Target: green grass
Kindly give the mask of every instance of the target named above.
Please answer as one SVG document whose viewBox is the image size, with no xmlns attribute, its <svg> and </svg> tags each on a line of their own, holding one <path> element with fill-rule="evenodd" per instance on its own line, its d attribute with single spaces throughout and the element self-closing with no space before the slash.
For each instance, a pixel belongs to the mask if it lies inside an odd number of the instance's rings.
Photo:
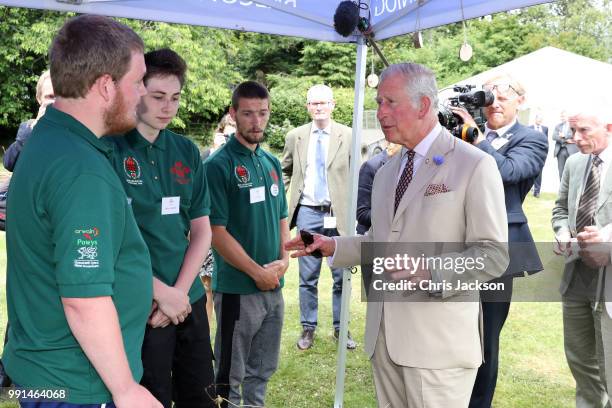
<svg viewBox="0 0 612 408">
<path fill-rule="evenodd" d="M 494 408 L 551 407 L 570 407 L 574 405 L 574 382 L 566 365 L 563 348 L 561 309 L 560 303 L 540 303 L 516 302 L 511 305 L 510 315 L 502 332 L 500 370 Z M 313 349 L 305 352 L 297 350 L 295 343 L 301 331 L 299 315 L 297 262 L 293 261 L 286 277 L 285 297 L 286 315 L 282 339 L 280 367 L 268 386 L 268 407 L 314 408 L 332 406 L 335 392 L 336 350 L 331 328 L 331 290 L 332 280 L 328 268 L 324 267 L 319 286 L 319 326 Z M 370 364 L 363 352 L 363 338 L 365 314 L 365 304 L 360 301 L 360 276 L 354 274 L 351 309 L 351 332 L 359 344 L 357 350 L 348 353 L 344 406 L 350 408 L 363 408 L 376 407 Z M 550 216 L 555 196 L 551 194 L 542 194 L 541 198 L 528 197 L 525 206 L 535 240 L 542 242 L 551 240 Z M 0 237 L 0 281 L 4 283 L 5 269 L 4 233 Z M 0 327 L 4 327 L 6 316 L 5 294 L 3 285 L 0 289 Z M 14 407 L 0 404 L 0 408 Z"/>
</svg>

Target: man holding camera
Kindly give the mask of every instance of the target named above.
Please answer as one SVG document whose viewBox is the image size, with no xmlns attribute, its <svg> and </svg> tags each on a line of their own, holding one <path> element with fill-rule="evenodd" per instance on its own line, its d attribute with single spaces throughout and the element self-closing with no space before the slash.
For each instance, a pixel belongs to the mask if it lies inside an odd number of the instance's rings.
<svg viewBox="0 0 612 408">
<path fill-rule="evenodd" d="M 500 74 L 491 78 L 483 84 L 483 90 L 494 93 L 495 99 L 492 104 L 484 108 L 486 119 L 484 133 L 480 132 L 472 144 L 489 154 L 495 159 L 504 184 L 505 201 L 508 223 L 508 241 L 522 244 L 510 245 L 510 263 L 506 271 L 499 281 L 504 283 L 505 291 L 501 298 L 496 293 L 494 302 L 490 293 L 481 292 L 484 329 L 484 364 L 479 368 L 470 403 L 470 408 L 490 408 L 493 397 L 497 378 L 498 366 L 499 336 L 509 311 L 512 288 L 512 279 L 525 273 L 535 273 L 543 269 L 522 207 L 522 203 L 542 170 L 548 149 L 548 141 L 544 135 L 519 123 L 517 119 L 518 109 L 525 99 L 525 91 L 521 84 L 508 74 Z M 476 126 L 475 122 L 465 110 L 453 109 L 468 125 Z"/>
</svg>

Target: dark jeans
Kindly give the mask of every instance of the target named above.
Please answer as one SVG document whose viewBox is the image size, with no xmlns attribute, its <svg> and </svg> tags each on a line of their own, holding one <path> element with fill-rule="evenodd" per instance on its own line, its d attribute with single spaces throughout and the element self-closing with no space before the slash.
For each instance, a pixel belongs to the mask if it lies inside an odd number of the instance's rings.
<svg viewBox="0 0 612 408">
<path fill-rule="evenodd" d="M 144 372 L 141 382 L 166 408 L 171 408 L 174 400 L 174 408 L 188 408 L 215 407 L 211 398 L 215 396 L 214 377 L 212 363 L 213 358 L 210 340 L 210 329 L 205 309 L 206 295 L 192 304 L 192 311 L 185 321 L 176 326 L 172 324 L 164 328 L 152 328 L 147 325 L 142 350 L 142 357 Z"/>
</svg>

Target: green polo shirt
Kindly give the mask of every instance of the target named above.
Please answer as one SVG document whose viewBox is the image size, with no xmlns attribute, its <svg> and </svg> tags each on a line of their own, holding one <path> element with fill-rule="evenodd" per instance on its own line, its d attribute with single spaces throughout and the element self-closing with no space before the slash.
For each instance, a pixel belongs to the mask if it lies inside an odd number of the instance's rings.
<svg viewBox="0 0 612 408">
<path fill-rule="evenodd" d="M 238 242 L 252 259 L 260 265 L 280 259 L 280 220 L 288 216 L 288 211 L 281 174 L 281 167 L 278 159 L 258 146 L 254 152 L 243 146 L 233 134 L 228 142 L 204 163 L 211 197 L 211 212 L 210 219 L 211 225 L 225 226 L 227 230 Z M 212 282 L 213 291 L 234 294 L 251 294 L 259 291 L 253 279 L 243 272 L 233 267 L 214 250 L 216 267 Z M 281 288 L 284 284 L 284 279 L 280 280 Z"/>
<path fill-rule="evenodd" d="M 111 296 L 117 310 L 124 345 L 134 380 L 139 381 L 142 375 L 141 350 L 145 327 L 152 302 L 152 276 L 148 250 L 136 224 L 124 190 L 109 161 L 110 151 L 108 145 L 70 115 L 48 107 L 23 149 L 11 180 L 7 206 L 7 295 L 9 328 L 8 339 L 2 359 L 8 373 L 15 383 L 28 388 L 64 388 L 68 390 L 68 402 L 80 404 L 104 403 L 111 401 L 112 397 L 70 330 L 60 298 L 85 298 Z"/>
<path fill-rule="evenodd" d="M 108 138 L 115 146 L 112 163 L 122 182 L 133 210 L 136 220 L 150 252 L 154 276 L 166 284 L 172 286 L 176 283 L 189 242 L 190 221 L 209 214 L 210 202 L 199 151 L 195 144 L 185 137 L 166 130 L 161 131 L 154 143 L 149 142 L 135 129 L 121 137 Z M 189 292 L 191 304 L 200 299 L 204 294 L 204 288 L 200 281 L 195 279 Z"/>
</svg>

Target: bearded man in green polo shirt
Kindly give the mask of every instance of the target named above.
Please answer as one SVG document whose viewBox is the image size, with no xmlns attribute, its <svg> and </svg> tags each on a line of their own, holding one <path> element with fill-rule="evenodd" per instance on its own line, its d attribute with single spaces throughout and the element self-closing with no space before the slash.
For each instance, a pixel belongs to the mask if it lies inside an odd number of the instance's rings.
<svg viewBox="0 0 612 408">
<path fill-rule="evenodd" d="M 210 246 L 211 232 L 209 221 L 210 203 L 199 150 L 189 139 L 165 129 L 178 113 L 181 91 L 185 82 L 186 64 L 178 54 L 168 48 L 145 53 L 146 74 L 144 80 L 147 91 L 138 108 L 138 125 L 124 136 L 111 138 L 115 145 L 113 163 L 116 171 L 122 181 L 139 227 L 147 244 L 151 256 L 154 279 L 154 305 L 146 329 L 142 352 L 144 371 L 142 383 L 167 408 L 171 408 L 173 400 L 176 408 L 214 406 L 211 397 L 215 395 L 209 325 L 205 308 L 206 300 L 203 286 L 197 276 Z"/>
<path fill-rule="evenodd" d="M 266 387 L 278 364 L 284 309 L 282 293 L 283 278 L 288 266 L 288 256 L 282 244 L 289 239 L 287 204 L 282 183 L 280 161 L 260 147 L 270 113 L 269 95 L 266 88 L 256 82 L 248 81 L 239 85 L 233 93 L 230 114 L 236 123 L 236 133 L 204 163 L 211 196 L 211 220 L 215 261 L 217 269 L 213 275 L 213 287 L 217 326 L 215 345 L 217 392 L 234 406 L 265 406 Z"/>
<path fill-rule="evenodd" d="M 140 354 L 145 324 L 152 305 L 152 283 L 151 266 L 147 248 L 137 226 L 122 186 L 109 162 L 111 150 L 101 136 L 127 131 L 135 125 L 137 104 L 146 92 L 142 81 L 145 71 L 142 40 L 128 27 L 106 17 L 84 15 L 69 20 L 57 33 L 50 50 L 50 70 L 56 99 L 38 122 L 15 167 L 8 200 L 7 245 L 7 294 L 9 329 L 3 360 L 7 372 L 17 385 L 34 391 L 55 390 L 45 402 L 21 402 L 21 407 L 80 407 L 157 408 L 162 406 L 139 382 L 142 374 Z M 50 402 L 62 398 L 65 402 Z"/>
</svg>

